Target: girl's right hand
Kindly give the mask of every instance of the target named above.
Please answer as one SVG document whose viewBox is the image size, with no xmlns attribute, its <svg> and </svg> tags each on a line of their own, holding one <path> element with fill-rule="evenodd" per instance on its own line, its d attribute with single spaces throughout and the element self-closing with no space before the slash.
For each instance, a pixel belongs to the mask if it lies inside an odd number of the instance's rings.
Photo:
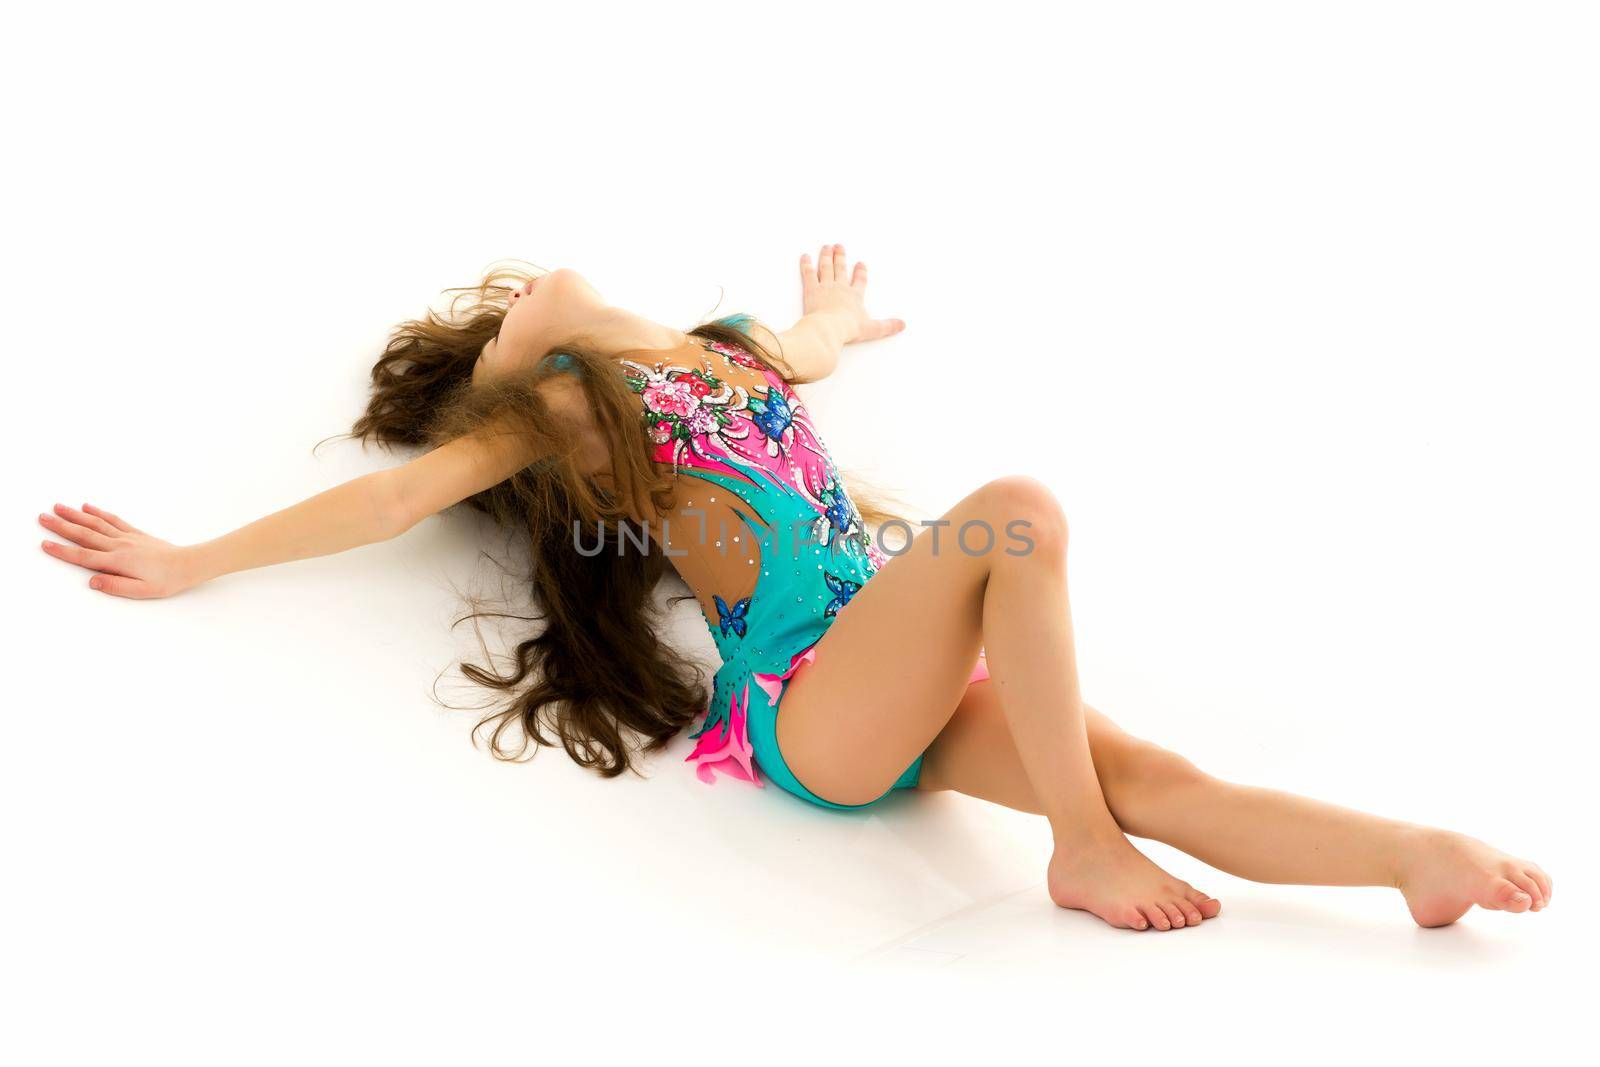
<svg viewBox="0 0 1600 1067">
<path fill-rule="evenodd" d="M 147 534 L 114 515 L 85 503 L 83 511 L 56 503 L 54 515 L 40 514 L 40 524 L 73 544 L 44 540 L 42 549 L 51 556 L 95 572 L 89 587 L 112 595 L 137 599 L 168 597 L 203 581 L 191 551 Z"/>
</svg>

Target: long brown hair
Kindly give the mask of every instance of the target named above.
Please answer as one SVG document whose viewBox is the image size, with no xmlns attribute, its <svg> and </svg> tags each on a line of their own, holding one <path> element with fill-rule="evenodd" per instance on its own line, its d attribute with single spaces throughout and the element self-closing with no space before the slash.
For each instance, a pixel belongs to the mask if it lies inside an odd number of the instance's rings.
<svg viewBox="0 0 1600 1067">
<path fill-rule="evenodd" d="M 660 640 L 652 593 L 670 566 L 653 540 L 643 549 L 615 544 L 626 523 L 652 519 L 672 504 L 672 478 L 651 461 L 635 395 L 628 388 L 612 355 L 580 337 L 559 346 L 535 367 L 472 384 L 472 369 L 484 344 L 498 333 L 512 291 L 534 276 L 514 266 L 491 269 L 476 285 L 456 288 L 446 308 L 397 325 L 372 370 L 370 402 L 348 436 L 383 444 L 432 448 L 465 435 L 513 431 L 535 443 L 544 459 L 462 502 L 528 538 L 529 579 L 540 616 L 474 611 L 462 618 L 501 617 L 544 623 L 538 632 L 516 644 L 509 673 L 497 672 L 486 644 L 483 651 L 490 670 L 463 661 L 459 668 L 472 682 L 512 696 L 473 728 L 474 743 L 486 732 L 489 749 L 498 759 L 517 760 L 558 742 L 577 763 L 612 778 L 633 767 L 632 754 L 658 751 L 704 710 L 707 697 L 703 675 Z M 611 470 L 588 478 L 579 469 L 576 444 L 537 388 L 554 375 L 567 375 L 582 388 L 610 450 Z M 689 334 L 741 347 L 786 379 L 793 380 L 786 362 L 749 332 L 747 315 L 701 322 Z M 606 550 L 588 556 L 578 551 L 572 532 L 575 521 L 596 532 Z M 868 522 L 880 522 L 892 513 L 863 495 L 856 502 Z"/>
</svg>

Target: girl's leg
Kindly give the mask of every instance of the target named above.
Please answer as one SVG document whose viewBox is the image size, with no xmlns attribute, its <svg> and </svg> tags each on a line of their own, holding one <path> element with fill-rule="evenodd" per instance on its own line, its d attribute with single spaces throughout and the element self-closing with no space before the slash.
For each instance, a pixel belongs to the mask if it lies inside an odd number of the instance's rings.
<svg viewBox="0 0 1600 1067">
<path fill-rule="evenodd" d="M 1511 857 L 1463 835 L 1383 818 L 1273 790 L 1237 785 L 1211 777 L 1177 754 L 1127 734 L 1095 709 L 1086 706 L 1086 725 L 1094 763 L 1112 813 L 1126 833 L 1167 843 L 1231 874 L 1261 882 L 1324 885 L 1390 886 L 1402 890 L 1417 922 L 1430 927 L 1454 921 L 1472 905 L 1515 912 L 1542 909 L 1551 897 L 1551 881 L 1538 865 Z M 996 694 L 985 682 L 971 685 L 958 710 L 926 756 L 919 788 L 956 790 L 1025 811 L 1041 812 Z"/>
<path fill-rule="evenodd" d="M 834 803 L 861 804 L 876 799 L 941 732 L 961 701 L 980 646 L 985 647 L 991 677 L 1034 798 L 1051 823 L 1056 846 L 1047 879 L 1052 899 L 1061 906 L 1088 910 L 1116 926 L 1165 929 L 1196 922 L 1217 903 L 1163 871 L 1132 847 L 1108 811 L 1090 754 L 1078 686 L 1066 578 L 1066 523 L 1049 489 L 1030 478 L 1008 478 L 987 484 L 945 515 L 948 525 L 926 530 L 856 594 L 818 644 L 816 661 L 795 675 L 783 696 L 776 724 L 777 740 L 792 773 L 814 793 Z"/>
</svg>

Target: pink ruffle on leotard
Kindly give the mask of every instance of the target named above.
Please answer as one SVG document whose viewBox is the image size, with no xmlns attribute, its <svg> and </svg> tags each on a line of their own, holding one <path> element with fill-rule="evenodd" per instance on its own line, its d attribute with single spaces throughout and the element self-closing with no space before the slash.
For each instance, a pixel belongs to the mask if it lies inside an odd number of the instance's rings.
<svg viewBox="0 0 1600 1067">
<path fill-rule="evenodd" d="M 685 760 L 696 763 L 696 774 L 704 783 L 715 784 L 715 769 L 720 769 L 731 776 L 763 786 L 752 762 L 753 750 L 748 738 L 747 719 L 749 685 L 747 681 L 741 695 L 731 698 L 729 716 L 720 726 L 701 734 L 695 747 Z"/>
<path fill-rule="evenodd" d="M 758 672 L 752 675 L 755 682 L 766 694 L 775 708 L 779 702 L 783 688 L 783 684 L 791 678 L 801 665 L 815 661 L 815 643 L 793 656 L 789 665 L 783 672 L 776 674 Z"/>
</svg>

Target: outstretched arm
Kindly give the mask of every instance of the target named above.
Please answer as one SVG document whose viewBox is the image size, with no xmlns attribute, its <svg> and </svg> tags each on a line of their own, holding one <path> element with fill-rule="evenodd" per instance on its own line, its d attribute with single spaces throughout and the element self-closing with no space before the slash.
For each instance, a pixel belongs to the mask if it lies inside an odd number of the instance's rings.
<svg viewBox="0 0 1600 1067">
<path fill-rule="evenodd" d="M 186 547 L 181 558 L 187 565 L 184 576 L 190 586 L 230 573 L 335 553 L 391 538 L 402 531 L 394 501 L 394 478 L 403 467 L 360 476 L 215 539 Z M 120 591 L 107 586 L 108 593 Z"/>
<path fill-rule="evenodd" d="M 138 599 L 166 597 L 228 573 L 329 554 L 396 537 L 427 516 L 500 482 L 539 458 L 525 439 L 511 432 L 487 433 L 455 439 L 401 466 L 360 476 L 213 540 L 188 546 L 174 545 L 142 531 L 113 514 L 87 504 L 80 510 L 57 504 L 53 515 L 40 515 L 40 524 L 72 543 L 42 542 L 47 554 L 93 571 L 90 587 L 112 595 Z"/>
<path fill-rule="evenodd" d="M 903 319 L 872 319 L 863 305 L 868 272 L 865 263 L 857 262 L 851 272 L 842 245 L 823 246 L 815 265 L 807 253 L 800 257 L 803 315 L 794 326 L 776 335 L 782 356 L 793 371 L 795 382 L 811 382 L 827 377 L 836 367 L 842 348 L 848 344 L 879 339 L 895 334 L 906 328 Z"/>
<path fill-rule="evenodd" d="M 168 597 L 226 573 L 332 553 L 391 537 L 398 533 L 389 502 L 389 470 L 361 476 L 213 540 L 191 545 L 176 545 L 153 536 L 112 513 L 85 503 L 82 510 L 56 504 L 51 515 L 40 514 L 40 524 L 70 542 L 43 541 L 45 553 L 94 572 L 89 587 L 112 595 L 136 599 Z"/>
</svg>

